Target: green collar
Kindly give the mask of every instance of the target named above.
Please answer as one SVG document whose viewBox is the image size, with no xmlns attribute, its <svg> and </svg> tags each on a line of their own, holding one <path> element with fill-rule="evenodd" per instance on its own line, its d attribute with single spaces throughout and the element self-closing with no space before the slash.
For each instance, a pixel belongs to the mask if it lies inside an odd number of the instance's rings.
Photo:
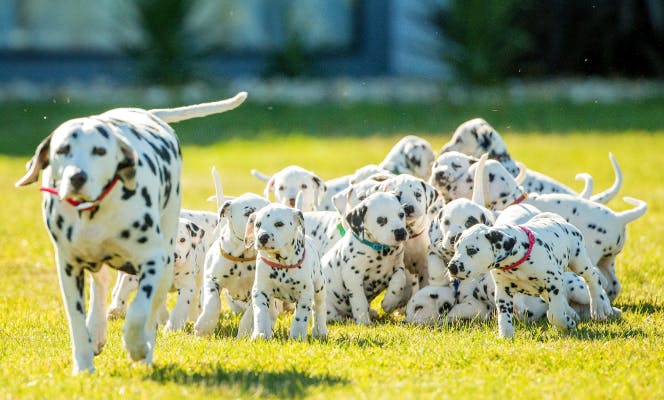
<svg viewBox="0 0 664 400">
<path fill-rule="evenodd" d="M 360 238 L 355 232 L 353 232 L 353 236 L 362 243 L 367 246 L 377 251 L 383 251 L 387 250 L 391 248 L 391 246 L 379 243 L 372 242 L 365 239 Z"/>
</svg>

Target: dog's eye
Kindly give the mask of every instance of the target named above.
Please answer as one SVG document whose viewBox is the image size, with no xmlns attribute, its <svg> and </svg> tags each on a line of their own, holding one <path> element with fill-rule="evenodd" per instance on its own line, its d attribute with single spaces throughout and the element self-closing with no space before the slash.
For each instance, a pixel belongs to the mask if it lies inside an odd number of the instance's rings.
<svg viewBox="0 0 664 400">
<path fill-rule="evenodd" d="M 93 147 L 92 152 L 93 155 L 102 156 L 104 156 L 106 153 L 106 149 L 101 147 Z"/>
<path fill-rule="evenodd" d="M 422 194 L 419 192 L 415 192 L 414 194 L 415 198 L 419 199 L 420 197 L 421 199 Z"/>
<path fill-rule="evenodd" d="M 183 243 L 187 240 L 184 238 L 180 238 L 179 241 L 181 243 Z"/>
<path fill-rule="evenodd" d="M 417 305 L 416 307 L 415 305 L 414 312 L 417 312 L 423 309 L 423 306 L 421 305 Z"/>
<path fill-rule="evenodd" d="M 278 227 L 283 227 L 284 225 L 284 223 L 280 221 L 276 221 L 278 222 L 275 222 L 274 226 L 280 228 Z"/>
<path fill-rule="evenodd" d="M 302 184 L 301 187 L 303 189 L 307 189 L 308 186 L 306 184 Z"/>
<path fill-rule="evenodd" d="M 383 226 L 387 224 L 387 218 L 385 217 L 378 217 L 376 222 L 381 226 Z"/>
<path fill-rule="evenodd" d="M 56 150 L 56 154 L 65 155 L 69 153 L 70 151 L 70 146 L 68 145 L 63 145 Z"/>
<path fill-rule="evenodd" d="M 284 186 L 282 185 L 283 186 L 279 186 L 278 189 L 279 191 L 283 191 L 284 190 Z"/>
<path fill-rule="evenodd" d="M 451 223 L 449 219 L 445 219 L 444 221 L 444 225 L 447 226 L 449 226 Z"/>
<path fill-rule="evenodd" d="M 255 225 L 256 228 L 260 228 L 261 226 L 261 222 L 257 222 Z"/>
<path fill-rule="evenodd" d="M 403 219 L 405 217 L 405 213 L 403 212 L 401 212 L 398 214 L 399 218 Z"/>
<path fill-rule="evenodd" d="M 478 249 L 473 247 L 469 247 L 466 249 L 467 255 L 471 257 L 478 253 Z"/>
</svg>

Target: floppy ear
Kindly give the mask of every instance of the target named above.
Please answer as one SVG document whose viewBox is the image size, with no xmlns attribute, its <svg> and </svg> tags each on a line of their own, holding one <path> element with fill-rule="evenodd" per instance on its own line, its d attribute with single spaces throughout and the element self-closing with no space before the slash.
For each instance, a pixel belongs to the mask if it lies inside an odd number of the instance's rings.
<svg viewBox="0 0 664 400">
<path fill-rule="evenodd" d="M 49 151 L 52 134 L 44 139 L 37 147 L 35 151 L 35 154 L 26 165 L 27 173 L 19 180 L 15 183 L 15 187 L 19 187 L 31 184 L 38 180 L 40 171 L 49 165 Z"/>
<path fill-rule="evenodd" d="M 363 230 L 364 220 L 367 210 L 366 205 L 362 205 L 353 209 L 346 217 L 347 222 L 353 231 L 358 234 Z"/>
<path fill-rule="evenodd" d="M 391 190 L 393 186 L 393 181 L 392 179 L 388 179 L 383 181 L 382 182 L 379 186 L 378 190 L 383 192 L 387 192 Z"/>
<path fill-rule="evenodd" d="M 353 190 L 353 187 L 349 187 L 336 194 L 332 198 L 332 202 L 335 208 L 339 213 L 341 215 L 345 215 L 346 208 L 348 204 L 348 200 L 350 197 Z"/>
<path fill-rule="evenodd" d="M 122 135 L 115 134 L 118 145 L 124 157 L 118 165 L 116 174 L 127 190 L 136 190 L 136 185 L 135 179 L 136 171 L 136 167 L 138 156 L 128 141 Z"/>
<path fill-rule="evenodd" d="M 220 209 L 219 214 L 219 218 L 220 220 L 228 216 L 229 213 L 231 208 L 232 203 L 233 202 L 229 200 L 225 202 L 224 202 Z"/>
<path fill-rule="evenodd" d="M 437 191 L 435 188 L 424 181 L 422 181 L 421 184 L 425 193 L 426 201 L 426 208 L 427 210 L 434 205 L 439 196 Z"/>
<path fill-rule="evenodd" d="M 527 173 L 527 168 L 524 163 L 518 162 L 516 163 L 519 169 L 519 173 L 515 180 L 518 185 L 520 185 L 525 181 Z"/>
<path fill-rule="evenodd" d="M 294 217 L 296 222 L 297 222 L 301 229 L 303 235 L 307 234 L 306 233 L 305 230 L 305 225 L 303 213 L 299 210 L 294 210 Z"/>
<path fill-rule="evenodd" d="M 245 235 L 244 239 L 245 243 L 245 248 L 249 248 L 254 246 L 255 238 L 254 232 L 255 214 L 251 214 L 249 218 L 246 225 L 245 230 Z"/>
<path fill-rule="evenodd" d="M 189 232 L 191 238 L 193 243 L 197 245 L 200 243 L 202 238 L 204 234 L 204 230 L 201 229 L 198 225 L 193 222 L 188 222 L 185 226 Z"/>
<path fill-rule="evenodd" d="M 512 249 L 516 243 L 516 239 L 510 235 L 506 234 L 499 230 L 491 227 L 485 235 L 485 236 L 489 241 L 494 249 L 508 251 Z"/>
<path fill-rule="evenodd" d="M 274 187 L 275 179 L 273 175 L 268 181 L 264 190 L 264 196 L 269 202 L 270 200 L 270 192 L 272 192 L 274 191 Z"/>
<path fill-rule="evenodd" d="M 503 239 L 504 235 L 502 232 L 495 229 L 489 229 L 485 235 L 485 237 L 495 248 L 495 244 L 500 243 Z"/>
<path fill-rule="evenodd" d="M 327 190 L 327 188 L 324 182 L 317 176 L 312 174 L 312 181 L 316 188 L 315 191 L 315 201 L 316 209 L 318 209 L 323 198 Z"/>
</svg>

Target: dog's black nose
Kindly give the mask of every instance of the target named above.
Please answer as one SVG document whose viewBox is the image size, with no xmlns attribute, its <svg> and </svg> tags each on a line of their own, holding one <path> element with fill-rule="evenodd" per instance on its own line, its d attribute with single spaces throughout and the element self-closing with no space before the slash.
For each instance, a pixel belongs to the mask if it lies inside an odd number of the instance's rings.
<svg viewBox="0 0 664 400">
<path fill-rule="evenodd" d="M 407 235 L 407 233 L 406 229 L 402 228 L 401 228 L 394 231 L 395 240 L 400 241 L 402 241 L 406 239 Z"/>
<path fill-rule="evenodd" d="M 448 265 L 448 269 L 449 271 L 452 275 L 456 275 L 458 272 L 458 267 L 456 263 L 451 263 Z"/>
<path fill-rule="evenodd" d="M 295 207 L 296 201 L 296 199 L 294 198 L 290 199 L 288 199 L 288 204 L 289 202 L 290 207 Z"/>
<path fill-rule="evenodd" d="M 70 177 L 70 182 L 73 187 L 77 190 L 79 189 L 86 183 L 87 179 L 87 175 L 85 172 L 81 171 Z"/>
<path fill-rule="evenodd" d="M 265 233 L 261 235 L 260 235 L 258 239 L 261 244 L 264 245 L 269 241 L 269 234 Z"/>
<path fill-rule="evenodd" d="M 440 182 L 444 182 L 446 180 L 445 173 L 441 171 L 435 173 L 435 180 Z"/>
<path fill-rule="evenodd" d="M 404 211 L 405 212 L 407 216 L 409 216 L 413 214 L 415 210 L 413 205 L 407 205 L 403 207 Z"/>
</svg>

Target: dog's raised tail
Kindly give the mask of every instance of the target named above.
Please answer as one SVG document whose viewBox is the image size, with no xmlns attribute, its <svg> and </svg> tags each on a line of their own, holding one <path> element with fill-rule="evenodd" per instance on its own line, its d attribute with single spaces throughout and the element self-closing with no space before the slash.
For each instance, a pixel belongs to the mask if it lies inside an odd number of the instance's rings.
<svg viewBox="0 0 664 400">
<path fill-rule="evenodd" d="M 247 92 L 241 92 L 230 98 L 215 102 L 205 103 L 174 108 L 162 109 L 155 109 L 149 110 L 150 113 L 168 123 L 172 123 L 195 118 L 204 117 L 209 115 L 221 113 L 234 109 L 243 103 L 247 97 Z"/>
<path fill-rule="evenodd" d="M 255 169 L 252 169 L 251 172 L 252 175 L 258 179 L 262 181 L 267 183 L 271 178 L 271 176 L 269 176 Z"/>
<path fill-rule="evenodd" d="M 472 201 L 480 206 L 485 207 L 486 205 L 486 198 L 488 197 L 485 193 L 485 187 L 484 176 L 485 164 L 487 160 L 488 156 L 485 152 L 480 158 L 475 170 L 473 186 Z"/>
<path fill-rule="evenodd" d="M 609 188 L 595 195 L 590 197 L 591 201 L 602 204 L 606 204 L 617 195 L 622 185 L 622 173 L 619 165 L 613 154 L 609 152 L 609 157 L 611 161 L 615 175 L 615 179 L 613 185 Z"/>
<path fill-rule="evenodd" d="M 625 225 L 639 218 L 644 215 L 647 210 L 647 202 L 635 198 L 629 197 L 623 197 L 624 201 L 635 206 L 635 208 L 617 213 L 617 218 Z"/>
</svg>

